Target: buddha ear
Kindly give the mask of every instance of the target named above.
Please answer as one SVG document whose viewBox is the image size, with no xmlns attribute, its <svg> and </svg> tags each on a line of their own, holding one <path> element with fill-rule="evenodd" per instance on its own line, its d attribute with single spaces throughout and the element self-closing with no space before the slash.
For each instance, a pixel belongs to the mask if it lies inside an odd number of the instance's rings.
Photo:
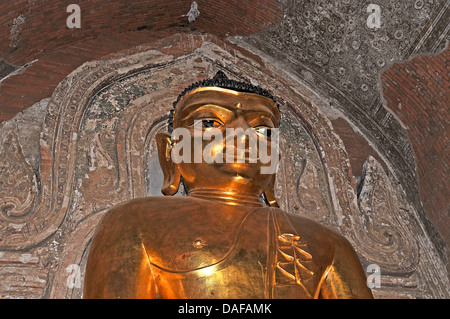
<svg viewBox="0 0 450 319">
<path fill-rule="evenodd" d="M 275 184 L 276 174 L 273 174 L 270 181 L 268 185 L 264 191 L 264 195 L 267 202 L 271 207 L 275 207 L 279 208 L 279 204 L 278 204 L 276 199 L 275 196 L 274 188 Z"/>
<path fill-rule="evenodd" d="M 173 161 L 171 155 L 172 147 L 172 143 L 170 134 L 166 132 L 156 134 L 156 140 L 157 144 L 159 161 L 164 177 L 163 185 L 161 189 L 162 193 L 167 196 L 174 195 L 178 190 L 181 180 L 181 175 L 176 165 Z"/>
</svg>

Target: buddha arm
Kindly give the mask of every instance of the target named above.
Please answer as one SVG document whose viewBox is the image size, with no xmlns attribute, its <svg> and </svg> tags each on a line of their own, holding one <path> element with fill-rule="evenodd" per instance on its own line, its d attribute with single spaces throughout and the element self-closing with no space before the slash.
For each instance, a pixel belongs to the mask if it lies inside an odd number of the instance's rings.
<svg viewBox="0 0 450 319">
<path fill-rule="evenodd" d="M 332 263 L 329 267 L 322 281 L 320 289 L 320 297 L 326 299 L 369 299 L 373 298 L 371 290 L 368 287 L 366 281 L 366 277 L 357 255 L 356 254 L 348 241 L 344 239 L 336 244 L 335 255 Z"/>
<path fill-rule="evenodd" d="M 107 299 L 117 298 L 126 299 L 152 298 L 156 297 L 156 289 L 152 279 L 151 268 L 145 250 L 137 233 L 125 223 L 126 219 L 121 213 L 110 212 L 103 220 L 95 235 L 91 245 L 86 270 L 84 293 L 84 298 Z"/>
</svg>

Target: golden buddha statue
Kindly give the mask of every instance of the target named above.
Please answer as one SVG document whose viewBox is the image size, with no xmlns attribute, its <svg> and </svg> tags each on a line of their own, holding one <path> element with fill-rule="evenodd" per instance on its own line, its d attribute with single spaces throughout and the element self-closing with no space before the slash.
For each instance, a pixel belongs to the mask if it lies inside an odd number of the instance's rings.
<svg viewBox="0 0 450 319">
<path fill-rule="evenodd" d="M 214 78 L 195 83 L 185 90 L 174 104 L 169 123 L 169 132 L 157 134 L 158 155 L 164 175 L 162 193 L 167 196 L 132 199 L 110 209 L 99 224 L 91 245 L 86 268 L 84 291 L 84 298 L 295 298 L 372 298 L 371 290 L 367 287 L 365 274 L 357 256 L 346 239 L 314 221 L 284 212 L 278 208 L 273 191 L 275 171 L 267 173 L 261 169 L 267 166 L 259 156 L 251 157 L 255 149 L 264 146 L 275 160 L 278 155 L 272 142 L 279 123 L 279 109 L 270 93 L 258 87 L 228 79 L 220 70 Z M 203 134 L 213 131 L 217 133 L 239 128 L 252 133 L 236 137 L 243 140 L 245 147 L 240 157 L 235 154 L 230 158 L 236 139 L 216 138 L 212 148 L 207 138 L 197 139 L 196 130 Z M 202 155 L 208 147 L 214 161 L 198 158 L 198 147 Z M 191 134 L 176 140 L 174 132 L 178 129 Z M 175 196 L 182 182 L 187 192 L 187 196 Z M 178 156 L 173 156 L 178 144 L 186 146 Z"/>
</svg>

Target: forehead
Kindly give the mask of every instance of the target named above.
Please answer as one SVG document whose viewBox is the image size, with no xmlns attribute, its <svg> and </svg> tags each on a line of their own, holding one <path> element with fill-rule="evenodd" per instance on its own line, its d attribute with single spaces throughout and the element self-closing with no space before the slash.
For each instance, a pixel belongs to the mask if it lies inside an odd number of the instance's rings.
<svg viewBox="0 0 450 319">
<path fill-rule="evenodd" d="M 222 107 L 231 110 L 241 109 L 243 112 L 248 111 L 265 112 L 278 120 L 279 116 L 279 111 L 274 101 L 267 97 L 251 93 L 239 92 L 233 90 L 214 87 L 202 87 L 188 93 L 181 99 L 176 107 L 174 114 L 174 119 L 185 116 L 194 111 L 200 107 L 209 105 Z"/>
</svg>

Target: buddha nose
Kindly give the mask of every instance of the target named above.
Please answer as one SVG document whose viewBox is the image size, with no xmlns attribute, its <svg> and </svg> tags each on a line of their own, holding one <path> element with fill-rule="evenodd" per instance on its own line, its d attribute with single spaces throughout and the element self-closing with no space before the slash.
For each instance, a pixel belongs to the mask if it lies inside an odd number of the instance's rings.
<svg viewBox="0 0 450 319">
<path fill-rule="evenodd" d="M 250 128 L 250 127 L 247 122 L 243 116 L 244 115 L 238 115 L 234 121 L 232 123 L 232 127 L 236 129 L 239 128 L 243 129 L 244 131 Z"/>
<path fill-rule="evenodd" d="M 231 126 L 235 128 L 241 128 L 245 131 L 246 130 L 250 127 L 244 117 L 244 113 L 242 109 L 242 105 L 241 103 L 237 103 L 235 106 L 236 108 L 234 121 L 232 121 Z"/>
<path fill-rule="evenodd" d="M 231 128 L 233 128 L 237 134 L 237 139 L 239 139 L 241 143 L 246 143 L 249 139 L 249 130 L 247 130 L 251 127 L 249 125 L 242 114 L 237 114 L 235 120 L 230 123 Z"/>
<path fill-rule="evenodd" d="M 233 130 L 235 138 L 234 140 L 237 144 L 250 149 L 254 148 L 252 141 L 257 138 L 256 137 L 254 132 L 241 112 L 236 112 L 236 118 L 231 122 L 229 127 Z M 231 142 L 232 141 L 227 138 L 227 141 Z"/>
</svg>

